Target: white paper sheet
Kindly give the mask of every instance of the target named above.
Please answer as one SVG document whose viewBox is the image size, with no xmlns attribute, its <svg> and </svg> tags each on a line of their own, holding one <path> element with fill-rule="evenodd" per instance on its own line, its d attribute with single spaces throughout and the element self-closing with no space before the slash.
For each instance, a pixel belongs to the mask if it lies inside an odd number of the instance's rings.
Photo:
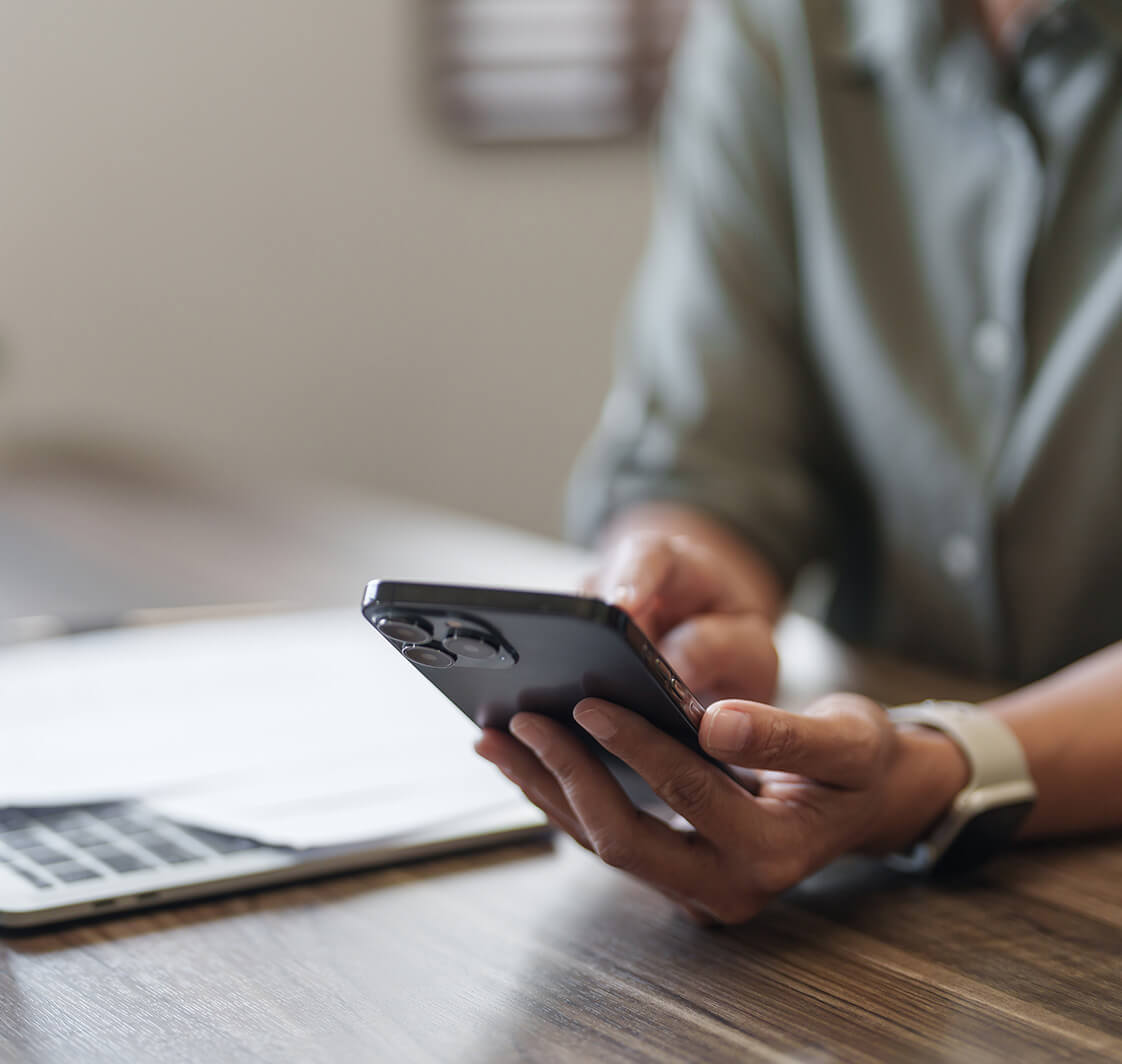
<svg viewBox="0 0 1122 1064">
<path fill-rule="evenodd" d="M 0 805 L 62 804 L 135 797 L 178 819 L 278 843 L 306 847 L 396 836 L 470 813 L 524 802 L 516 790 L 470 750 L 476 728 L 374 633 L 356 609 L 105 632 L 0 650 Z"/>
<path fill-rule="evenodd" d="M 297 760 L 276 770 L 270 765 L 187 788 L 178 794 L 160 794 L 148 799 L 148 805 L 177 821 L 248 835 L 264 842 L 306 848 L 362 839 L 389 839 L 479 812 L 522 803 L 521 795 L 492 767 L 471 755 L 470 748 L 459 746 L 442 758 L 426 762 L 422 773 L 408 758 L 397 758 L 390 773 L 383 772 L 366 753 L 317 759 L 315 771 L 308 771 L 306 761 Z"/>
</svg>

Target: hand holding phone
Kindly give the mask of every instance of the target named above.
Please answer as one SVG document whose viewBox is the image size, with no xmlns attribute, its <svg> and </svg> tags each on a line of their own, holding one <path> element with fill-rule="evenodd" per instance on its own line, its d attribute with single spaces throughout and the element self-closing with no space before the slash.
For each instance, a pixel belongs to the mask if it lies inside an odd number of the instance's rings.
<svg viewBox="0 0 1122 1064">
<path fill-rule="evenodd" d="M 624 608 L 686 683 L 707 702 L 726 697 L 742 697 L 770 701 L 775 695 L 778 672 L 778 658 L 773 638 L 774 625 L 783 597 L 773 573 L 748 547 L 692 515 L 685 526 L 691 534 L 658 531 L 646 528 L 635 531 L 623 530 L 611 537 L 594 572 L 585 580 L 584 591 Z"/>
<path fill-rule="evenodd" d="M 900 811 L 917 811 L 917 831 L 928 821 L 930 736 L 898 736 L 879 706 L 858 695 L 833 695 L 799 716 L 756 702 L 729 700 L 703 709 L 625 613 L 596 599 L 498 590 L 380 582 L 369 585 L 363 612 L 378 631 L 475 721 L 487 729 L 475 749 L 502 769 L 552 821 L 606 861 L 656 886 L 701 922 L 738 922 L 752 916 L 772 897 L 843 852 L 879 847 L 900 832 Z M 678 830 L 643 811 L 590 751 L 590 745 L 625 764 L 695 830 Z M 727 772 L 727 764 L 762 772 L 756 793 L 742 787 Z M 513 737 L 503 733 L 514 716 Z"/>
</svg>

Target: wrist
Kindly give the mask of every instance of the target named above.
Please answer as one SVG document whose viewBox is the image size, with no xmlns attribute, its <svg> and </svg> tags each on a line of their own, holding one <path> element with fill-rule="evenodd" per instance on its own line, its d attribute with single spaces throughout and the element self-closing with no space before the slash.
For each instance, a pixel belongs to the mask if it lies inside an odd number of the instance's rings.
<svg viewBox="0 0 1122 1064">
<path fill-rule="evenodd" d="M 959 793 L 967 786 L 970 778 L 970 767 L 965 755 L 956 743 L 947 736 L 928 728 L 907 725 L 897 729 L 895 753 L 889 768 L 879 816 L 861 850 L 874 855 L 905 852 L 927 835 L 934 825 L 943 818 Z"/>
</svg>

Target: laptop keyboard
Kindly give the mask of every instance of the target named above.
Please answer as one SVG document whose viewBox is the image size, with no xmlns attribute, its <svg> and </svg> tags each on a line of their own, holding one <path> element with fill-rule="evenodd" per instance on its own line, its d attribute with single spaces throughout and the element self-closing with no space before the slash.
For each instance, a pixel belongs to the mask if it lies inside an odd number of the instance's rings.
<svg viewBox="0 0 1122 1064">
<path fill-rule="evenodd" d="M 117 878 L 140 871 L 187 864 L 263 847 L 254 840 L 181 825 L 153 814 L 134 802 L 45 809 L 0 808 L 0 862 L 34 886 L 46 890 L 69 883 Z"/>
</svg>

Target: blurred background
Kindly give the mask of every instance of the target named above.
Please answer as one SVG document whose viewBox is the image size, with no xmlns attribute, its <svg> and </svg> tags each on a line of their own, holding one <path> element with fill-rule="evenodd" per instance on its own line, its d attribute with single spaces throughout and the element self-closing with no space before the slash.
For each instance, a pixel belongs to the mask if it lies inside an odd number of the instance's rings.
<svg viewBox="0 0 1122 1064">
<path fill-rule="evenodd" d="M 563 481 L 594 422 L 610 375 L 614 328 L 643 239 L 650 198 L 650 122 L 682 4 L 648 0 L 407 0 L 36 0 L 0 10 L 0 448 L 32 440 L 109 447 L 184 468 L 257 478 L 292 476 L 414 496 L 545 532 L 558 532 Z"/>
</svg>

